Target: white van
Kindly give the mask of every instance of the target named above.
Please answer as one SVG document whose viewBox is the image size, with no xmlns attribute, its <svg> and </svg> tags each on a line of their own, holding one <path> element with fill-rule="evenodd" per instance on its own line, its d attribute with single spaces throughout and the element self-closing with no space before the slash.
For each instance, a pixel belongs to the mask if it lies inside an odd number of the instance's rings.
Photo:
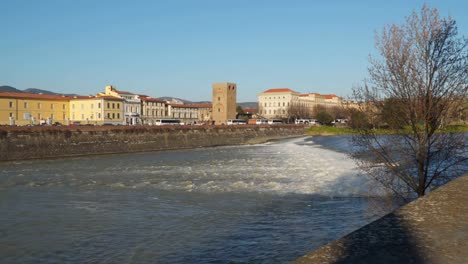
<svg viewBox="0 0 468 264">
<path fill-rule="evenodd" d="M 257 119 L 256 122 L 257 125 L 266 124 L 268 124 L 268 120 L 266 119 Z"/>
<path fill-rule="evenodd" d="M 157 119 L 159 120 L 155 120 L 155 125 L 159 126 L 166 125 L 181 125 L 181 124 L 180 120 L 176 119 Z"/>
<path fill-rule="evenodd" d="M 229 119 L 231 120 L 227 120 L 227 125 L 246 125 L 246 121 L 245 121 L 241 119 Z"/>
<path fill-rule="evenodd" d="M 296 119 L 295 122 L 295 124 L 313 125 L 317 124 L 316 123 L 316 120 L 314 119 Z"/>
<path fill-rule="evenodd" d="M 269 119 L 268 122 L 268 124 L 282 124 L 283 122 L 283 120 L 279 119 Z"/>
</svg>

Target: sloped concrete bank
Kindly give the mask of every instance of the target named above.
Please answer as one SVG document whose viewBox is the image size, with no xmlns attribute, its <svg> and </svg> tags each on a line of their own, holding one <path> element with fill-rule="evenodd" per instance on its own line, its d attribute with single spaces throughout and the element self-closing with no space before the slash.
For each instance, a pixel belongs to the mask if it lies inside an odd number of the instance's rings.
<svg viewBox="0 0 468 264">
<path fill-rule="evenodd" d="M 468 174 L 466 174 L 439 188 L 428 195 L 404 206 L 399 209 L 344 237 L 298 259 L 293 263 L 410 263 L 468 263 Z"/>
<path fill-rule="evenodd" d="M 271 126 L 215 126 L 197 127 L 193 126 L 177 127 L 68 127 L 8 127 L 0 128 L 0 161 L 63 157 L 68 156 L 151 151 L 188 148 L 261 143 L 269 140 L 303 135 L 305 131 L 303 126 L 289 125 L 273 125 Z"/>
</svg>

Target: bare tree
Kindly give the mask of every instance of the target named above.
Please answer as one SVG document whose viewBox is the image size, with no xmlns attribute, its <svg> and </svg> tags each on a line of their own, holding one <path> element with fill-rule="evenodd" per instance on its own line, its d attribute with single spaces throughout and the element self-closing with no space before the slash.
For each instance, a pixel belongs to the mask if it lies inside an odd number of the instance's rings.
<svg viewBox="0 0 468 264">
<path fill-rule="evenodd" d="M 449 124 L 449 118 L 455 109 L 461 109 L 467 97 L 468 71 L 468 41 L 465 37 L 457 38 L 457 29 L 455 21 L 451 18 L 440 18 L 437 10 L 424 5 L 420 14 L 415 12 L 406 19 L 406 23 L 402 25 L 393 25 L 384 28 L 381 35 L 376 37 L 376 46 L 380 56 L 370 59 L 369 80 L 363 85 L 353 89 L 354 95 L 361 103 L 360 112 L 365 124 L 372 124 L 359 126 L 360 133 L 352 139 L 356 149 L 352 155 L 357 161 L 361 169 L 405 200 L 425 195 L 426 191 L 434 188 L 467 171 L 467 153 L 466 136 L 462 133 L 443 133 L 443 129 Z M 384 124 L 393 129 L 394 134 L 384 136 L 375 134 L 374 124 Z"/>
<path fill-rule="evenodd" d="M 296 119 L 305 118 L 310 118 L 312 114 L 311 115 L 311 110 L 308 108 L 306 104 L 299 102 L 292 102 L 287 109 L 287 113 L 288 119 L 292 119 L 292 120 Z"/>
</svg>

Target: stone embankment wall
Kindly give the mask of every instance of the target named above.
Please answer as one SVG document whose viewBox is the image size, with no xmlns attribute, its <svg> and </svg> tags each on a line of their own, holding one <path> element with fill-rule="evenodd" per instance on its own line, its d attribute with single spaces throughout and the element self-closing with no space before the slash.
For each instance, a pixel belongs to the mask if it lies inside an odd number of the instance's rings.
<svg viewBox="0 0 468 264">
<path fill-rule="evenodd" d="M 90 127 L 85 126 L 77 127 L 0 127 L 0 161 L 45 158 L 113 153 L 137 152 L 162 150 L 188 148 L 260 143 L 268 140 L 303 135 L 305 131 L 304 127 L 291 125 L 253 126 L 214 126 L 198 127 L 194 126 L 174 127 Z"/>
<path fill-rule="evenodd" d="M 468 263 L 468 173 L 439 188 L 428 195 L 404 206 L 397 210 L 350 234 L 315 251 L 310 253 L 294 262 L 295 263 L 381 263 L 438 263 L 442 264 L 457 263 Z"/>
</svg>

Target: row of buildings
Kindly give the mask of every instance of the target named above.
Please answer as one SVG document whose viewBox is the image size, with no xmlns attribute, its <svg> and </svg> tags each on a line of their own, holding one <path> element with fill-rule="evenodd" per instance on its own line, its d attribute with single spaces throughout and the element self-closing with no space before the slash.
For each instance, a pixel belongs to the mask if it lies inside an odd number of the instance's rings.
<svg viewBox="0 0 468 264">
<path fill-rule="evenodd" d="M 273 89 L 269 89 L 258 95 L 258 114 L 266 118 L 287 118 L 291 116 L 291 111 L 296 110 L 299 108 L 305 109 L 306 111 L 313 112 L 315 108 L 320 107 L 327 109 L 334 107 L 342 106 L 344 102 L 341 97 L 334 94 L 324 94 L 312 93 L 302 94 L 291 89 L 287 88 L 277 88 Z"/>
<path fill-rule="evenodd" d="M 0 125 L 30 125 L 53 124 L 59 123 L 64 124 L 86 124 L 101 125 L 105 124 L 122 125 L 154 125 L 156 120 L 172 118 L 180 120 L 185 123 L 197 123 L 212 122 L 212 104 L 193 104 L 173 103 L 148 96 L 117 90 L 114 86 L 105 86 L 105 91 L 92 96 L 75 96 L 34 94 L 15 92 L 0 92 Z"/>
<path fill-rule="evenodd" d="M 113 85 L 106 86 L 104 91 L 91 96 L 74 96 L 35 94 L 12 92 L 0 92 L 0 125 L 35 125 L 60 123 L 65 124 L 85 124 L 100 125 L 104 124 L 123 125 L 154 125 L 158 119 L 177 119 L 186 124 L 204 123 L 217 124 L 226 124 L 228 119 L 235 119 L 237 114 L 236 110 L 237 102 L 236 98 L 237 90 L 237 84 L 229 82 L 212 84 L 212 103 L 204 104 L 185 104 L 181 102 L 171 102 L 162 100 L 145 95 L 118 90 Z M 303 94 L 287 88 L 276 88 L 263 91 L 258 97 L 258 107 L 256 115 L 261 118 L 287 118 L 291 117 L 292 106 L 299 106 L 303 108 L 312 110 L 315 106 L 322 106 L 327 108 L 342 105 L 342 99 L 335 95 L 323 95 L 315 93 Z"/>
</svg>

